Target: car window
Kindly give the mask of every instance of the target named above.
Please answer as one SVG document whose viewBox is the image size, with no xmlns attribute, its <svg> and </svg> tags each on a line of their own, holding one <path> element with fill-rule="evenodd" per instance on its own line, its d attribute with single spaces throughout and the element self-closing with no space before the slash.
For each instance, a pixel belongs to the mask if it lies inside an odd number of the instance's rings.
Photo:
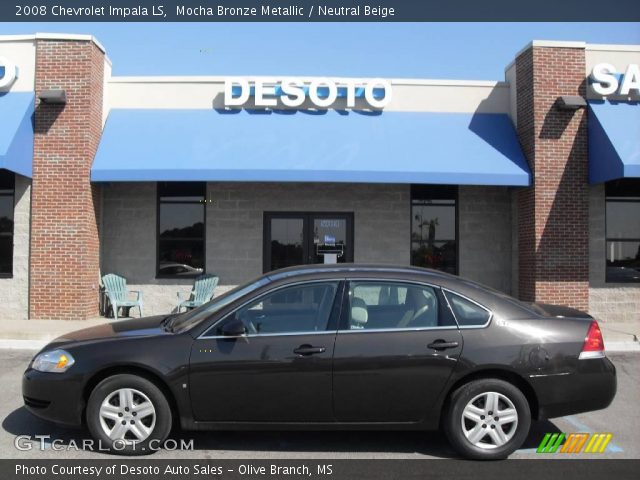
<svg viewBox="0 0 640 480">
<path fill-rule="evenodd" d="M 446 292 L 447 298 L 453 310 L 455 316 L 460 326 L 483 326 L 488 322 L 491 314 L 487 309 L 465 298 L 450 292 Z"/>
<path fill-rule="evenodd" d="M 339 282 L 322 282 L 286 287 L 265 295 L 249 303 L 230 316 L 240 319 L 246 328 L 249 334 L 274 334 L 322 331 L 326 330 Z"/>
<path fill-rule="evenodd" d="M 210 301 L 199 307 L 187 312 L 173 316 L 174 326 L 175 331 L 183 331 L 187 329 L 192 328 L 236 301 L 269 283 L 268 277 L 262 276 L 245 285 L 241 285 L 218 296 L 216 296 Z"/>
<path fill-rule="evenodd" d="M 450 315 L 442 314 L 438 293 L 433 287 L 406 283 L 382 282 L 367 281 L 361 282 L 350 283 L 349 299 L 348 324 L 347 328 L 351 330 L 404 329 L 436 327 L 448 325 L 453 326 Z"/>
</svg>

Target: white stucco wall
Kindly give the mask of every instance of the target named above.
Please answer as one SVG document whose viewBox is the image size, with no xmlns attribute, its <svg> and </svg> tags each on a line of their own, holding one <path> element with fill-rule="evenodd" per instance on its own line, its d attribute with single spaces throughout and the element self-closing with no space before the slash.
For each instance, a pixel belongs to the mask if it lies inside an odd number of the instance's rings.
<svg viewBox="0 0 640 480">
<path fill-rule="evenodd" d="M 585 53 L 586 61 L 586 77 L 590 75 L 595 65 L 602 63 L 606 63 L 615 67 L 616 71 L 621 73 L 625 72 L 629 64 L 640 64 L 640 45 L 615 45 L 593 44 L 587 44 Z M 613 100 L 624 101 L 629 99 L 636 101 L 640 100 L 640 95 L 633 94 L 629 97 L 624 97 L 617 95 L 610 96 L 609 99 Z M 602 98 L 593 90 L 590 82 L 587 82 L 587 98 L 592 99 Z"/>
<path fill-rule="evenodd" d="M 18 74 L 17 78 L 10 86 L 0 89 L 0 93 L 9 91 L 16 92 L 28 92 L 34 90 L 35 82 L 35 41 L 33 36 L 23 36 L 13 35 L 11 36 L 0 36 L 0 56 L 17 66 L 18 70 Z"/>
<path fill-rule="evenodd" d="M 480 81 L 390 79 L 392 86 L 392 99 L 383 110 L 390 111 L 462 112 L 497 113 L 509 113 L 509 84 L 504 82 Z M 225 77 L 120 77 L 114 76 L 108 81 L 107 109 L 138 108 L 136 109 L 208 109 L 224 107 L 223 97 Z M 271 77 L 245 77 L 250 80 L 260 79 L 275 82 L 279 79 Z M 339 98 L 334 107 L 339 107 L 345 102 Z M 338 84 L 345 78 L 334 78 Z M 306 108 L 312 106 L 307 103 L 301 108 Z M 288 108 L 280 104 L 277 108 Z"/>
</svg>

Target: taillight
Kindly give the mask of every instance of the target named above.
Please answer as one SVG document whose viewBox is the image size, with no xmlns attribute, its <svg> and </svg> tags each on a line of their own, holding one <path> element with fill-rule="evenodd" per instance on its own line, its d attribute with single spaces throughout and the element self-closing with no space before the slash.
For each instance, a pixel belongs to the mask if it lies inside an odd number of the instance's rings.
<svg viewBox="0 0 640 480">
<path fill-rule="evenodd" d="M 605 349 L 602 334 L 597 321 L 593 320 L 590 324 L 579 359 L 584 359 L 601 358 L 605 356 Z"/>
</svg>

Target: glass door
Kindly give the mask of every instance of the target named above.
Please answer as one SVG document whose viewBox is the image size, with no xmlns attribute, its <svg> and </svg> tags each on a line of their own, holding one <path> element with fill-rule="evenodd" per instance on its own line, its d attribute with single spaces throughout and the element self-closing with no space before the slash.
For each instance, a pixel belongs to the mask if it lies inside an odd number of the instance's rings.
<svg viewBox="0 0 640 480">
<path fill-rule="evenodd" d="M 307 213 L 285 212 L 270 212 L 264 214 L 264 237 L 263 268 L 264 272 L 296 265 L 324 263 L 340 263 L 353 262 L 353 213 Z"/>
</svg>

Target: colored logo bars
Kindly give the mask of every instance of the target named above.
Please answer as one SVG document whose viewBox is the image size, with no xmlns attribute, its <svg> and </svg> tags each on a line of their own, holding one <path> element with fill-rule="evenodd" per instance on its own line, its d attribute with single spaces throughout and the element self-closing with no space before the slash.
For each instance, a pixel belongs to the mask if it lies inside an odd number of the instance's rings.
<svg viewBox="0 0 640 480">
<path fill-rule="evenodd" d="M 585 453 L 603 453 L 612 438 L 612 433 L 596 433 L 592 434 L 584 433 L 571 433 L 567 435 L 564 433 L 547 433 L 538 447 L 535 453 L 568 453 L 572 454 Z"/>
</svg>

